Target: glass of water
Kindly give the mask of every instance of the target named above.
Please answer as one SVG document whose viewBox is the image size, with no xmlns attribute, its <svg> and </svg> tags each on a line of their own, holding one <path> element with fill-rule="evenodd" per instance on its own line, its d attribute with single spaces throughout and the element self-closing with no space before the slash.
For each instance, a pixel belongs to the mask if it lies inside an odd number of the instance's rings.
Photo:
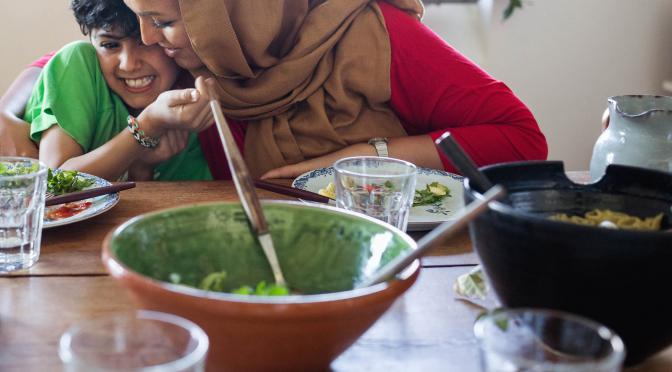
<svg viewBox="0 0 672 372">
<path fill-rule="evenodd" d="M 210 341 L 204 331 L 193 322 L 173 314 L 144 310 L 135 312 L 110 315 L 79 322 L 70 327 L 61 337 L 59 344 L 59 355 L 67 372 L 97 371 L 102 372 L 120 371 L 147 372 L 203 372 Z"/>
<path fill-rule="evenodd" d="M 506 372 L 523 371 L 546 372 L 612 372 L 621 371 L 625 353 L 624 345 L 620 337 L 608 328 L 592 320 L 568 313 L 559 311 L 536 309 L 504 309 L 491 312 L 483 316 L 475 323 L 474 332 L 479 342 L 482 370 L 488 372 Z"/>
<path fill-rule="evenodd" d="M 29 268 L 39 260 L 41 235 L 43 221 L 45 197 L 47 185 L 47 166 L 35 159 L 15 157 L 0 157 L 0 273 Z"/>
<path fill-rule="evenodd" d="M 357 212 L 379 219 L 405 231 L 407 226 L 410 209 L 414 198 L 417 171 L 416 166 L 411 163 L 397 159 L 385 157 L 352 157 L 339 160 L 334 164 L 336 189 L 336 203 L 338 207 Z"/>
</svg>

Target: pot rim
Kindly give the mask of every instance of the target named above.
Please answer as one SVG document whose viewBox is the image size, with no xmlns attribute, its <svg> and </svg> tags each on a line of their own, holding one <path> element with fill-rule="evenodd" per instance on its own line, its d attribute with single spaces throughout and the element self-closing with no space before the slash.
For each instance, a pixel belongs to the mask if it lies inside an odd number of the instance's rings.
<svg viewBox="0 0 672 372">
<path fill-rule="evenodd" d="M 597 228 L 593 226 L 577 224 L 550 219 L 537 213 L 522 211 L 517 209 L 512 206 L 501 201 L 494 200 L 488 204 L 488 210 L 505 216 L 511 216 L 526 222 L 533 223 L 536 225 L 543 225 L 555 229 L 562 229 L 563 231 L 574 230 L 578 233 L 587 234 L 598 232 L 601 234 L 628 235 L 641 238 L 650 237 L 669 237 L 672 241 L 672 233 L 666 232 L 666 230 L 643 230 L 617 229 Z M 484 199 L 482 194 L 470 188 L 468 178 L 464 178 L 464 192 L 474 198 Z M 519 190 L 508 194 L 510 195 L 521 191 Z"/>
</svg>

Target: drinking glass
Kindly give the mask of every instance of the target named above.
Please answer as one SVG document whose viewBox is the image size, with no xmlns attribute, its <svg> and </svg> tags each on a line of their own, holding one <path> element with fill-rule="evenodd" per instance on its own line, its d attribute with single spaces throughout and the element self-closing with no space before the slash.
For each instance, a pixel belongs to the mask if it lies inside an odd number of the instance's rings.
<svg viewBox="0 0 672 372">
<path fill-rule="evenodd" d="M 388 223 L 404 231 L 406 230 L 410 209 L 414 198 L 417 171 L 416 166 L 411 163 L 397 159 L 385 157 L 352 157 L 339 160 L 334 164 L 336 189 L 336 203 L 338 207 L 368 215 Z"/>
<path fill-rule="evenodd" d="M 80 322 L 69 328 L 61 337 L 59 345 L 59 355 L 65 367 L 65 372 L 106 371 L 169 372 L 203 372 L 209 344 L 208 337 L 202 329 L 192 322 L 172 314 L 143 310 L 133 313 L 118 314 Z"/>
<path fill-rule="evenodd" d="M 0 273 L 29 268 L 38 261 L 40 252 L 40 245 L 44 211 L 44 206 L 47 183 L 47 166 L 35 159 L 16 157 L 0 157 Z"/>
<path fill-rule="evenodd" d="M 625 355 L 624 345 L 620 337 L 608 328 L 592 320 L 560 311 L 536 309 L 508 309 L 496 310 L 481 317 L 474 326 L 474 331 L 479 343 L 482 370 L 488 372 L 530 371 L 541 372 L 607 372 L 620 371 Z"/>
</svg>

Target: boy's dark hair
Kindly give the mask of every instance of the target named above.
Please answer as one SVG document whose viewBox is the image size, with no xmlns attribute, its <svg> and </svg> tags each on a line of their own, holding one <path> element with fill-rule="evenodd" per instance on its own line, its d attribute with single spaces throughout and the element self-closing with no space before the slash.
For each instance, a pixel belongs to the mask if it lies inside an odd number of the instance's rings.
<svg viewBox="0 0 672 372">
<path fill-rule="evenodd" d="M 109 31 L 115 28 L 125 36 L 129 37 L 140 38 L 139 24 L 136 16 L 125 4 L 122 0 L 71 0 L 71 7 L 82 32 L 85 35 L 89 35 L 93 29 L 101 29 Z"/>
</svg>

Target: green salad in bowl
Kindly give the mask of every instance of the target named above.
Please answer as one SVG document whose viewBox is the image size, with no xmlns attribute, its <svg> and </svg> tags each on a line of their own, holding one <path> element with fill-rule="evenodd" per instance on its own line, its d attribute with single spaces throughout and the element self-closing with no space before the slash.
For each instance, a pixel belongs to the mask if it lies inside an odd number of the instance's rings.
<svg viewBox="0 0 672 372">
<path fill-rule="evenodd" d="M 396 279 L 369 287 L 354 288 L 394 258 L 416 248 L 415 241 L 396 228 L 369 217 L 329 206 L 277 201 L 262 203 L 279 261 L 289 288 L 276 287 L 271 269 L 240 205 L 236 203 L 216 203 L 185 206 L 136 217 L 109 234 L 104 242 L 103 260 L 111 274 L 134 293 L 140 307 L 178 314 L 199 324 L 209 335 L 212 345 L 207 367 L 213 370 L 326 370 L 333 359 L 358 339 L 414 281 L 420 268 L 417 261 Z M 264 349 L 264 358 L 253 357 Z"/>
</svg>

